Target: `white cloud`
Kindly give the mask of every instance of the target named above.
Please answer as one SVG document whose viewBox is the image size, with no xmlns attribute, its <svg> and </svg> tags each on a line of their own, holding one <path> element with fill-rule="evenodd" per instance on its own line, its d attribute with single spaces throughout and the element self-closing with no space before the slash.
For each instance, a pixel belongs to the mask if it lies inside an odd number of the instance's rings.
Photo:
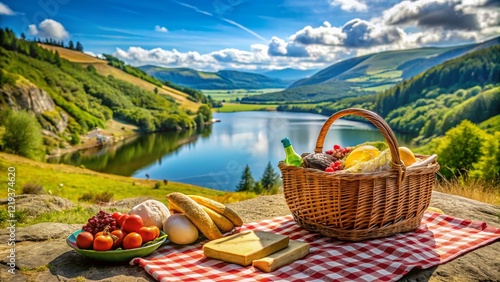
<svg viewBox="0 0 500 282">
<path fill-rule="evenodd" d="M 15 15 L 15 12 L 10 9 L 7 5 L 1 2 L 0 3 L 0 15 L 5 15 L 9 16 L 11 15 Z"/>
<path fill-rule="evenodd" d="M 51 38 L 59 40 L 63 40 L 64 39 L 69 38 L 69 34 L 61 23 L 51 19 L 46 19 L 37 26 L 33 24 L 29 25 L 28 28 L 29 34 L 41 38 Z"/>
<path fill-rule="evenodd" d="M 87 55 L 101 59 L 105 59 L 104 55 L 102 54 L 95 54 L 94 52 L 90 51 L 84 51 L 83 53 L 87 54 Z"/>
<path fill-rule="evenodd" d="M 333 28 L 329 22 L 325 21 L 322 26 L 315 28 L 307 26 L 300 30 L 290 37 L 290 40 L 302 44 L 307 45 L 311 44 L 332 45 L 341 45 L 346 36 L 342 32 L 341 28 L 334 27 Z"/>
<path fill-rule="evenodd" d="M 482 41 L 500 33 L 500 14 L 499 5 L 493 0 L 420 0 L 416 1 L 403 1 L 396 4 L 370 19 L 360 19 L 356 18 L 346 21 L 343 25 L 333 26 L 327 21 L 316 27 L 306 26 L 287 37 L 272 36 L 265 44 L 253 44 L 248 51 L 231 48 L 224 49 L 203 54 L 195 51 L 181 52 L 175 49 L 169 50 L 158 48 L 148 50 L 138 47 L 131 47 L 126 50 L 118 49 L 114 55 L 134 65 L 152 64 L 171 67 L 187 67 L 214 71 L 228 68 L 244 70 L 267 69 L 277 69 L 288 67 L 303 69 L 325 67 L 346 58 L 377 52 L 436 45 L 450 45 Z M 373 6 L 383 0 L 361 0 L 355 1 L 331 0 L 329 4 L 340 6 L 341 10 L 362 11 L 366 5 Z M 260 40 L 265 39 L 256 35 Z"/>
<path fill-rule="evenodd" d="M 493 2 L 489 0 L 422 0 L 418 1 L 403 1 L 384 11 L 382 17 L 385 23 L 389 25 L 414 26 L 425 28 L 453 30 L 480 30 L 484 24 L 484 18 L 487 18 L 486 26 L 498 25 L 498 10 L 493 7 L 487 8 Z"/>
<path fill-rule="evenodd" d="M 288 44 L 318 45 L 339 46 L 366 48 L 374 46 L 396 43 L 400 42 L 405 37 L 405 32 L 401 29 L 397 27 L 373 23 L 365 20 L 357 19 L 353 19 L 345 24 L 341 27 L 332 27 L 329 22 L 324 22 L 322 26 L 315 28 L 307 26 L 290 37 L 290 43 L 279 42 L 282 49 Z"/>
<path fill-rule="evenodd" d="M 368 7 L 366 3 L 362 0 L 331 0 L 330 3 L 331 6 L 340 6 L 341 9 L 345 11 L 352 12 L 366 12 L 368 11 Z"/>
<path fill-rule="evenodd" d="M 155 27 L 155 31 L 160 32 L 164 32 L 164 33 L 168 32 L 168 29 L 166 27 L 157 25 Z"/>
</svg>

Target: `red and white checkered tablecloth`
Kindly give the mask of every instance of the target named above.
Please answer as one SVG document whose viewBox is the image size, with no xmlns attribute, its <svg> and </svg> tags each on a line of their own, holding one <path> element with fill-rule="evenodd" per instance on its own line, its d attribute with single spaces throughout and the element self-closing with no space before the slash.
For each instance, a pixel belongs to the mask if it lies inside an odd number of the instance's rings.
<svg viewBox="0 0 500 282">
<path fill-rule="evenodd" d="M 246 267 L 204 257 L 202 247 L 206 240 L 193 245 L 183 246 L 167 243 L 147 257 L 134 259 L 129 263 L 140 265 L 158 281 L 308 281 L 396 281 L 414 268 L 424 269 L 448 262 L 460 255 L 490 243 L 500 238 L 500 228 L 489 227 L 483 222 L 476 222 L 431 212 L 426 212 L 419 228 L 413 232 L 360 242 L 344 242 L 309 232 L 296 224 L 291 215 L 244 225 L 238 231 L 256 230 L 269 231 L 288 236 L 292 240 L 304 241 L 310 244 L 310 253 L 305 257 L 270 273 L 264 273 L 250 266 Z"/>
</svg>

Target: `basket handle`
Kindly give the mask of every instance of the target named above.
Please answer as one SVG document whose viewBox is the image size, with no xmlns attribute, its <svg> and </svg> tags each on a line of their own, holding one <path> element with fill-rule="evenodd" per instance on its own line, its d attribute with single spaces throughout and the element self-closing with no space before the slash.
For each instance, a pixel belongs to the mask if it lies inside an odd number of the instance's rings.
<svg viewBox="0 0 500 282">
<path fill-rule="evenodd" d="M 400 158 L 397 139 L 387 122 L 377 114 L 371 111 L 359 108 L 348 108 L 337 112 L 330 116 L 325 122 L 321 129 L 317 139 L 315 153 L 321 153 L 323 150 L 324 141 L 329 129 L 333 122 L 347 115 L 356 115 L 368 119 L 383 135 L 390 149 L 392 160 L 391 167 L 398 170 L 399 174 L 398 185 L 402 182 L 406 169 Z"/>
</svg>

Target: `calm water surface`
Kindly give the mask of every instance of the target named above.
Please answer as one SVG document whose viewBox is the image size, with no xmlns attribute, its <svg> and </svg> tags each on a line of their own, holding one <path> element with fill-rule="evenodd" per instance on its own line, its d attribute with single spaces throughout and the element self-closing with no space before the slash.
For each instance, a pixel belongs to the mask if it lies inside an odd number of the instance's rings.
<svg viewBox="0 0 500 282">
<path fill-rule="evenodd" d="M 202 132 L 158 133 L 145 135 L 110 146 L 99 149 L 94 148 L 69 154 L 49 161 L 85 166 L 90 169 L 102 172 L 141 178 L 146 178 L 146 174 L 155 179 L 182 182 L 220 190 L 233 191 L 241 178 L 244 167 L 248 164 L 255 180 L 260 179 L 266 165 L 270 162 L 279 174 L 278 162 L 285 157 L 280 139 L 289 137 L 296 151 L 300 154 L 304 152 L 313 152 L 319 132 L 327 117 L 315 114 L 279 112 L 238 112 L 236 113 L 216 113 L 213 117 L 222 120 Z M 329 149 L 335 144 L 343 146 L 351 146 L 367 141 L 384 140 L 378 130 L 369 124 L 343 120 L 337 120 L 330 129 L 325 139 L 324 150 Z M 401 146 L 410 141 L 408 137 L 396 135 Z"/>
</svg>

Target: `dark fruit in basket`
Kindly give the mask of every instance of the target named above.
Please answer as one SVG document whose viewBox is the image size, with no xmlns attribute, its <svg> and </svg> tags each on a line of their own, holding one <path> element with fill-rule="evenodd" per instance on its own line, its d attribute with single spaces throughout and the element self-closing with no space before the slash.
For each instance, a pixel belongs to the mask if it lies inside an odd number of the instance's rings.
<svg viewBox="0 0 500 282">
<path fill-rule="evenodd" d="M 111 232 L 117 229 L 117 224 L 116 219 L 115 219 L 108 213 L 101 210 L 94 216 L 93 216 L 89 219 L 88 220 L 87 224 L 82 227 L 83 230 L 92 233 L 92 235 L 94 235 L 99 232 L 103 231 L 107 228 L 108 231 Z"/>
<path fill-rule="evenodd" d="M 311 154 L 303 155 L 303 167 L 308 168 L 312 168 L 321 170 L 325 170 L 328 166 L 329 167 L 332 162 L 336 161 L 336 159 L 330 155 L 325 153 L 313 153 Z"/>
</svg>

